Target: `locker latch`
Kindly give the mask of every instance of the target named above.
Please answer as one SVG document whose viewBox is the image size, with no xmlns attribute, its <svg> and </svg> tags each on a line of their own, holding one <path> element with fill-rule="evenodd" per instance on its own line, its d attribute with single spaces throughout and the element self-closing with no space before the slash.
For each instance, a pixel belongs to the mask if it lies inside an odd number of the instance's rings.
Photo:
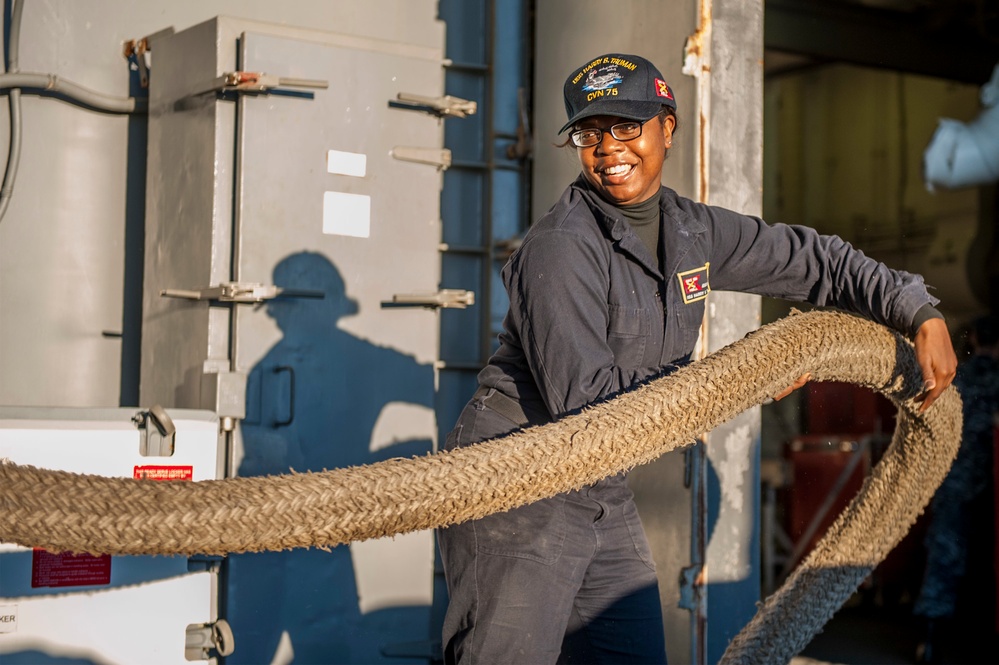
<svg viewBox="0 0 999 665">
<path fill-rule="evenodd" d="M 230 626 L 223 618 L 212 623 L 200 624 L 191 624 L 187 626 L 185 642 L 185 659 L 189 661 L 207 660 L 213 656 L 212 651 L 221 656 L 227 656 L 232 654 L 234 650 L 234 637 Z"/>
<path fill-rule="evenodd" d="M 398 93 L 396 101 L 389 101 L 389 107 L 421 111 L 434 115 L 439 118 L 448 117 L 464 118 L 477 112 L 477 102 L 448 95 L 437 97 L 431 97 L 408 93 Z"/>
<path fill-rule="evenodd" d="M 382 306 L 387 308 L 396 307 L 423 307 L 432 309 L 443 308 L 453 308 L 462 309 L 475 304 L 474 292 L 460 289 L 443 289 L 436 293 L 424 294 L 394 294 L 391 302 L 383 302 Z"/>
<path fill-rule="evenodd" d="M 173 455 L 175 442 L 176 427 L 164 408 L 158 405 L 153 405 L 148 411 L 140 411 L 133 416 L 132 421 L 140 431 L 141 435 L 140 444 L 140 454 L 144 456 L 151 456 L 164 457 Z"/>
<path fill-rule="evenodd" d="M 317 291 L 279 288 L 275 286 L 258 283 L 232 282 L 224 282 L 217 286 L 193 290 L 175 289 L 165 289 L 160 291 L 161 297 L 181 298 L 200 301 L 205 300 L 223 302 L 256 303 L 280 297 L 316 298 L 323 299 L 326 295 L 321 291 Z"/>
</svg>

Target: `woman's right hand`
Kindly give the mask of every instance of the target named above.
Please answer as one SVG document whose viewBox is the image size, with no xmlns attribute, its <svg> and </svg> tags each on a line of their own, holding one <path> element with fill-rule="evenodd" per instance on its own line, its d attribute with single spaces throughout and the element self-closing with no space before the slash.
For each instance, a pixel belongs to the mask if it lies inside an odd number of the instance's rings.
<svg viewBox="0 0 999 665">
<path fill-rule="evenodd" d="M 806 373 L 798 378 L 794 383 L 773 397 L 773 399 L 778 401 L 787 396 L 795 390 L 802 387 L 811 379 L 811 373 Z"/>
</svg>

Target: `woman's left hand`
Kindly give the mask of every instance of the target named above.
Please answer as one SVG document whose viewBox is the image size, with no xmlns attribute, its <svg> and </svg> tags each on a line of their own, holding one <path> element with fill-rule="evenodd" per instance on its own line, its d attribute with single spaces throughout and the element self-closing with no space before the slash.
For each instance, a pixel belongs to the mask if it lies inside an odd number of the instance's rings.
<svg viewBox="0 0 999 665">
<path fill-rule="evenodd" d="M 916 402 L 921 402 L 920 413 L 925 412 L 952 382 L 956 374 L 957 360 L 945 321 L 939 317 L 926 320 L 919 328 L 914 341 L 916 357 L 922 371 L 923 379 L 923 393 L 916 398 Z"/>
<path fill-rule="evenodd" d="M 939 317 L 925 321 L 919 328 L 915 340 L 915 354 L 923 375 L 923 391 L 915 400 L 921 402 L 920 413 L 925 412 L 952 382 L 956 373 L 957 361 L 945 321 Z M 798 378 L 793 384 L 774 396 L 774 400 L 780 400 L 805 384 L 811 378 L 809 373 Z"/>
</svg>

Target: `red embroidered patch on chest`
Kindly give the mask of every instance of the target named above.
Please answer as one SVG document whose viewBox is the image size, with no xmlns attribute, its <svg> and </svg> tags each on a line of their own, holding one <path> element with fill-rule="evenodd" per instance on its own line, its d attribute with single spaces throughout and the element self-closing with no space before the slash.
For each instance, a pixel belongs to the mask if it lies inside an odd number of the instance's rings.
<svg viewBox="0 0 999 665">
<path fill-rule="evenodd" d="M 677 273 L 677 277 L 679 280 L 684 303 L 689 304 L 706 298 L 710 290 L 709 279 L 709 262 L 703 266 L 695 269 Z"/>
</svg>

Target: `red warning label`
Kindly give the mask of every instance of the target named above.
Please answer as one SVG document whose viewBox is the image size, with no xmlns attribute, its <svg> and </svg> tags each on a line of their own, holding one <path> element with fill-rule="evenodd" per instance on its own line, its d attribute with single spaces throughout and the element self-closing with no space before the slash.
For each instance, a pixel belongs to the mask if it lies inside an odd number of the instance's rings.
<svg viewBox="0 0 999 665">
<path fill-rule="evenodd" d="M 54 554 L 39 548 L 33 549 L 31 588 L 106 585 L 110 583 L 111 565 L 111 555 L 94 556 L 89 554 L 80 554 L 66 553 Z"/>
<path fill-rule="evenodd" d="M 160 481 L 189 481 L 193 480 L 193 466 L 165 466 L 152 465 L 148 466 L 134 466 L 133 478 L 140 479 Z"/>
</svg>

